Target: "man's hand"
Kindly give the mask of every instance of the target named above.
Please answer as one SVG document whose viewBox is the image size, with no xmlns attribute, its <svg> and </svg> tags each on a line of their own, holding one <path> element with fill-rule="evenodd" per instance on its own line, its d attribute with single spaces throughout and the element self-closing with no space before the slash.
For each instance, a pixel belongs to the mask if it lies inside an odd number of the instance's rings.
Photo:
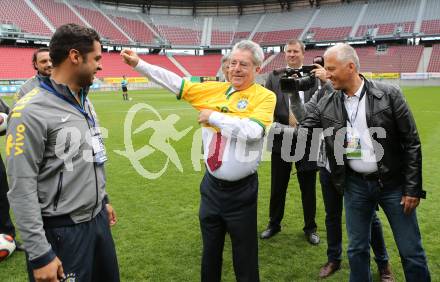
<svg viewBox="0 0 440 282">
<path fill-rule="evenodd" d="M 201 124 L 208 125 L 209 123 L 209 118 L 213 111 L 214 110 L 205 109 L 200 111 L 198 119 L 198 123 Z"/>
<path fill-rule="evenodd" d="M 61 261 L 56 256 L 51 262 L 43 267 L 36 269 L 33 270 L 33 274 L 36 282 L 56 282 L 61 281 L 58 279 L 65 279 L 64 271 L 62 265 Z"/>
<path fill-rule="evenodd" d="M 136 52 L 132 50 L 128 49 L 123 49 L 120 54 L 122 57 L 125 63 L 132 67 L 136 67 L 139 61 L 139 58 Z"/>
<path fill-rule="evenodd" d="M 320 79 L 322 83 L 325 83 L 327 81 L 326 76 L 326 72 L 325 68 L 318 64 L 314 64 L 315 67 L 316 65 L 316 69 L 314 69 L 311 71 L 315 76 L 316 77 Z"/>
<path fill-rule="evenodd" d="M 115 225 L 117 221 L 117 217 L 115 211 L 111 205 L 110 204 L 106 204 L 106 206 L 109 222 L 110 227 L 114 226 Z"/>
<path fill-rule="evenodd" d="M 406 196 L 402 196 L 402 198 L 400 204 L 404 206 L 404 213 L 407 215 L 411 214 L 412 211 L 419 205 L 420 199 L 421 198 Z"/>
</svg>

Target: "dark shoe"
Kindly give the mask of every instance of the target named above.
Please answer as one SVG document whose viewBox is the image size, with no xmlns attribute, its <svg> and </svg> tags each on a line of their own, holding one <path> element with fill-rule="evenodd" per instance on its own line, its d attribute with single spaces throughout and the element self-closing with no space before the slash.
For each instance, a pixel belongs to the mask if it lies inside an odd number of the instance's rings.
<svg viewBox="0 0 440 282">
<path fill-rule="evenodd" d="M 24 251 L 24 248 L 21 242 L 15 240 L 16 250 L 17 251 Z"/>
<path fill-rule="evenodd" d="M 315 232 L 310 232 L 312 233 L 307 233 L 305 234 L 308 242 L 313 245 L 318 245 L 320 241 L 320 239 L 319 235 Z"/>
<path fill-rule="evenodd" d="M 269 226 L 266 230 L 261 233 L 260 238 L 263 239 L 268 239 L 272 237 L 278 233 L 282 229 L 279 227 L 271 227 Z"/>
<path fill-rule="evenodd" d="M 341 265 L 341 262 L 328 262 L 320 269 L 319 276 L 321 278 L 326 278 L 328 277 L 340 269 Z"/>
<path fill-rule="evenodd" d="M 394 282 L 395 280 L 393 274 L 391 270 L 390 264 L 388 263 L 385 268 L 379 269 L 380 279 L 381 282 Z"/>
</svg>

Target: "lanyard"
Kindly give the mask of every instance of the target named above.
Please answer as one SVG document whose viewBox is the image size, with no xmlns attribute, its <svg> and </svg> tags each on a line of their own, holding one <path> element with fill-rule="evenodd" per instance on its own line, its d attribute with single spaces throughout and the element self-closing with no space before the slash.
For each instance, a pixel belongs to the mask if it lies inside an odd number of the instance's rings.
<svg viewBox="0 0 440 282">
<path fill-rule="evenodd" d="M 364 84 L 364 86 L 361 93 L 357 104 L 356 111 L 355 113 L 353 112 L 352 111 L 350 117 L 348 117 L 348 113 L 346 113 L 347 115 L 347 120 L 350 126 L 353 127 L 354 123 L 356 120 L 358 113 L 360 103 L 366 92 L 366 87 Z M 344 108 L 345 106 L 345 100 L 344 102 Z M 353 118 L 353 113 L 355 114 Z M 343 95 L 342 97 L 344 97 Z"/>
<path fill-rule="evenodd" d="M 83 108 L 78 105 L 74 103 L 68 99 L 63 95 L 58 92 L 51 86 L 50 86 L 43 81 L 40 81 L 40 86 L 54 95 L 70 104 L 72 106 L 82 114 L 86 119 L 92 123 L 93 127 L 95 127 L 95 122 L 92 116 L 89 115 Z M 85 102 L 84 95 L 81 95 L 82 104 L 84 105 Z"/>
</svg>

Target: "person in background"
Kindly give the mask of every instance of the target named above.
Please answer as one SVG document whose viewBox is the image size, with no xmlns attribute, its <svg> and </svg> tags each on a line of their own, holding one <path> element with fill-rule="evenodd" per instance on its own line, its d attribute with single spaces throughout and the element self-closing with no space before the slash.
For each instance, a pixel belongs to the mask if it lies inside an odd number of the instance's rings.
<svg viewBox="0 0 440 282">
<path fill-rule="evenodd" d="M 283 129 L 279 133 L 275 133 L 271 150 L 271 190 L 269 214 L 269 222 L 266 230 L 261 233 L 260 238 L 265 239 L 270 238 L 281 231 L 281 222 L 284 215 L 286 195 L 292 169 L 292 161 L 286 161 L 284 153 L 286 148 L 282 148 L 284 133 Z M 317 225 L 315 220 L 316 212 L 316 175 L 317 170 L 316 161 L 308 161 L 308 154 L 310 148 L 310 144 L 307 145 L 305 157 L 295 163 L 300 191 L 303 211 L 304 225 L 303 229 L 307 241 L 314 245 L 319 244 L 320 240 L 317 230 Z M 266 84 L 266 88 L 276 93 L 277 97 L 277 103 L 274 115 L 274 126 L 281 128 L 285 126 L 296 126 L 296 119 L 289 110 L 289 101 L 288 94 L 281 91 L 280 83 L 281 73 L 272 72 L 267 79 Z M 295 39 L 287 42 L 284 49 L 285 55 L 285 60 L 288 68 L 298 69 L 302 67 L 304 61 L 305 45 L 300 41 Z M 302 103 L 308 102 L 319 86 L 319 79 L 316 78 L 313 86 L 305 91 L 297 91 L 301 98 Z M 296 140 L 293 140 L 291 148 L 287 148 L 288 157 L 295 152 L 296 144 Z"/>
<path fill-rule="evenodd" d="M 49 55 L 49 48 L 43 47 L 36 50 L 33 54 L 32 58 L 32 62 L 33 68 L 37 71 L 36 75 L 26 81 L 19 89 L 14 96 L 14 101 L 15 103 L 20 99 L 27 93 L 36 87 L 38 87 L 40 82 L 41 78 L 45 77 L 49 77 L 51 75 L 52 67 L 52 63 L 51 59 Z"/>
<path fill-rule="evenodd" d="M 229 82 L 229 71 L 230 57 L 230 53 L 228 53 L 224 55 L 221 60 L 221 69 L 224 79 L 224 81 Z"/>
<path fill-rule="evenodd" d="M 127 80 L 125 75 L 124 75 L 121 81 L 121 86 L 123 94 L 123 100 L 128 100 L 126 101 L 130 100 L 128 98 L 128 90 L 127 88 L 128 84 L 128 80 Z"/>
</svg>

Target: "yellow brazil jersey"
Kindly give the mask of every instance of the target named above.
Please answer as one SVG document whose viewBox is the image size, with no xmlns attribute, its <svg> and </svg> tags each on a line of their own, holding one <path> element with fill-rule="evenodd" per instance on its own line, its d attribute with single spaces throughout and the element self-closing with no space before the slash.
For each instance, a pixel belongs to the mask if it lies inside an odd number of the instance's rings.
<svg viewBox="0 0 440 282">
<path fill-rule="evenodd" d="M 256 122 L 263 127 L 264 131 L 273 121 L 273 117 L 276 101 L 276 95 L 271 91 L 254 82 L 249 88 L 240 91 L 232 89 L 231 83 L 227 82 L 215 82 L 193 83 L 186 80 L 182 80 L 182 85 L 177 98 L 188 101 L 196 110 L 209 109 L 227 114 L 235 117 L 244 118 L 248 118 Z"/>
</svg>

